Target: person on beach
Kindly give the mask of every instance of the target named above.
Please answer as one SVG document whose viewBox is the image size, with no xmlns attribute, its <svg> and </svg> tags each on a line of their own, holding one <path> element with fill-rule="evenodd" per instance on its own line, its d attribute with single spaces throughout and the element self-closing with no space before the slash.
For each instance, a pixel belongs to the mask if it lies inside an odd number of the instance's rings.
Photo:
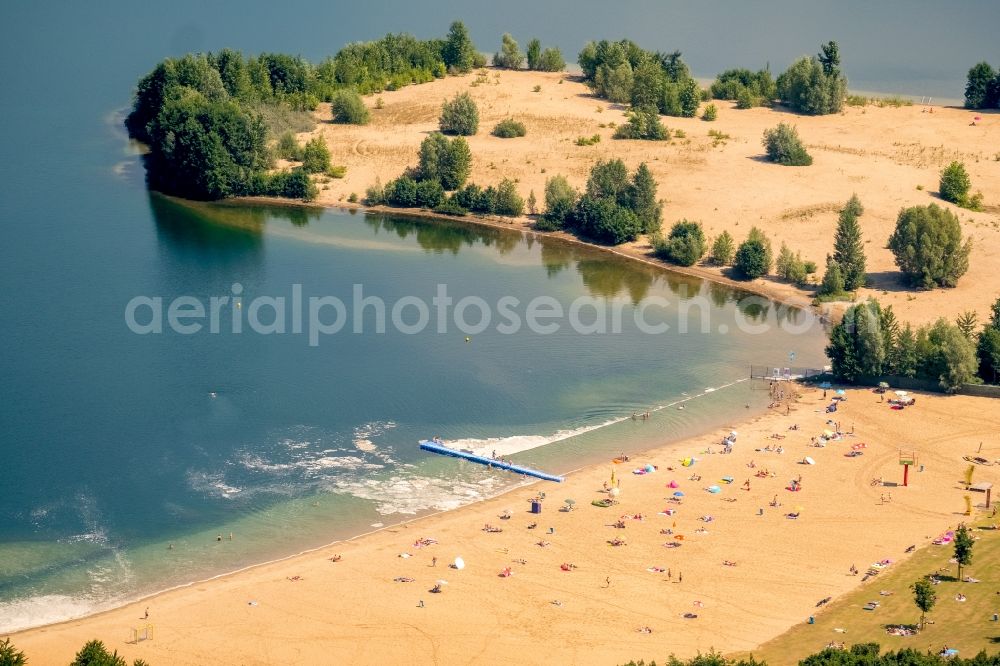
<svg viewBox="0 0 1000 666">
<path fill-rule="evenodd" d="M 145 610 L 144 617 L 143 619 L 148 619 L 149 617 L 149 609 L 148 606 Z"/>
<path fill-rule="evenodd" d="M 432 567 L 436 567 L 437 559 L 436 555 L 435 557 L 432 557 Z"/>
<path fill-rule="evenodd" d="M 606 588 L 610 588 L 611 583 L 610 581 L 610 577 L 606 577 L 605 584 L 606 582 L 605 586 Z"/>
</svg>

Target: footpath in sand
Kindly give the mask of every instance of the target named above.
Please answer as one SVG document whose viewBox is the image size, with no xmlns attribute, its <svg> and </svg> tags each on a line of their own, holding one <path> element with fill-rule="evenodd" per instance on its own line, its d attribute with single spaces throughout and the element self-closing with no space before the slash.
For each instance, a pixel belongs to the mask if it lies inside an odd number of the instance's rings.
<svg viewBox="0 0 1000 666">
<path fill-rule="evenodd" d="M 858 297 L 874 296 L 893 306 L 899 318 L 916 324 L 974 309 L 983 317 L 1000 290 L 1000 158 L 1000 115 L 948 107 L 846 107 L 841 114 L 803 117 L 778 107 L 737 110 L 732 102 L 717 101 L 718 121 L 706 122 L 696 118 L 662 117 L 665 125 L 686 135 L 667 142 L 611 139 L 616 125 L 626 123 L 626 107 L 594 97 L 586 85 L 564 73 L 488 70 L 484 80 L 477 72 L 365 97 L 373 118 L 367 126 L 332 124 L 327 103 L 317 108 L 318 127 L 299 139 L 322 135 L 331 149 L 333 163 L 347 167 L 347 176 L 320 185 L 319 204 L 346 205 L 351 192 L 361 197 L 378 178 L 383 184 L 416 163 L 420 142 L 437 127 L 442 102 L 460 92 L 470 92 L 480 111 L 479 133 L 468 139 L 473 157 L 471 181 L 485 187 L 506 178 L 514 179 L 523 198 L 533 191 L 543 207 L 545 179 L 561 173 L 578 189 L 584 189 L 590 168 L 599 160 L 622 159 L 631 170 L 646 161 L 655 177 L 664 206 L 664 229 L 683 218 L 701 222 L 712 239 L 727 229 L 739 243 L 756 224 L 772 239 L 775 255 L 783 242 L 821 268 L 832 249 L 838 211 L 854 192 L 866 207 L 860 222 L 865 240 L 870 284 Z M 885 247 L 902 207 L 935 203 L 955 211 L 974 243 L 969 271 L 955 289 L 914 292 L 901 283 L 891 252 Z M 795 124 L 815 162 L 808 168 L 781 167 L 763 160 L 762 132 L 781 122 Z M 954 159 L 965 162 L 975 191 L 982 191 L 987 210 L 976 214 L 944 202 L 937 196 L 940 170 Z M 811 299 L 811 295 L 775 278 L 754 281 L 753 289 L 778 297 Z M 511 116 L 524 122 L 528 133 L 524 138 L 502 139 L 489 135 L 497 122 Z M 639 256 L 650 252 L 646 239 L 618 248 Z M 719 278 L 719 269 L 705 264 L 690 271 Z M 576 146 L 578 136 L 601 136 L 596 146 Z M 525 217 L 509 225 L 524 228 L 531 222 Z M 381 97 L 383 109 L 374 108 Z"/>
<path fill-rule="evenodd" d="M 1000 410 L 988 399 L 917 394 L 916 405 L 897 412 L 868 390 L 849 390 L 835 413 L 825 411 L 833 395 L 805 387 L 797 402 L 741 426 L 732 454 L 720 454 L 724 430 L 646 453 L 630 452 L 630 462 L 601 464 L 574 474 L 563 484 L 538 483 L 497 498 L 209 582 L 200 583 L 89 618 L 16 634 L 12 640 L 35 664 L 66 663 L 85 641 L 97 637 L 130 660 L 141 656 L 153 665 L 314 663 L 519 664 L 567 663 L 614 664 L 640 658 L 661 660 L 671 652 L 683 657 L 714 648 L 726 652 L 750 650 L 814 613 L 817 602 L 862 584 L 849 570 L 887 559 L 898 562 L 911 544 L 920 547 L 962 520 L 964 455 L 1000 458 Z M 595 507 L 613 468 L 621 485 L 620 504 L 607 508 Z M 139 626 L 147 606 L 155 638 L 128 645 L 130 627 Z M 889 484 L 902 482 L 899 449 L 918 455 L 908 488 Z M 838 423 L 845 435 L 818 448 L 811 442 Z M 984 466 L 977 470 L 978 481 L 1000 481 L 1000 467 Z M 529 514 L 529 499 L 544 490 L 542 514 Z M 566 498 L 577 501 L 573 512 L 558 511 Z M 457 555 L 465 560 L 462 571 L 448 567 Z M 650 474 L 632 474 L 648 464 L 659 468 Z M 698 458 L 692 467 L 681 466 L 682 458 Z M 801 491 L 785 489 L 801 477 Z M 856 446 L 864 455 L 845 456 Z M 440 580 L 442 593 L 428 591 Z M 484 532 L 487 523 L 503 531 Z M 800 464 L 808 455 L 816 464 Z"/>
</svg>

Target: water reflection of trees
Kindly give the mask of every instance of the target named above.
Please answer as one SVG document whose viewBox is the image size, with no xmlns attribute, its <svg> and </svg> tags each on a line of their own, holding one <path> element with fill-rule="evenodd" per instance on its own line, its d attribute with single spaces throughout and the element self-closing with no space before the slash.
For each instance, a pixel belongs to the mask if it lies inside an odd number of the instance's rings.
<svg viewBox="0 0 1000 666">
<path fill-rule="evenodd" d="M 392 217 L 381 214 L 368 213 L 364 217 L 364 222 L 378 233 L 382 232 L 393 233 L 403 239 L 413 236 L 419 246 L 428 252 L 457 254 L 463 246 L 472 247 L 478 244 L 488 247 L 493 247 L 500 255 L 509 254 L 523 239 L 523 234 L 514 230 L 495 229 L 487 227 L 476 227 L 447 220 L 428 220 L 400 217 Z"/>
<path fill-rule="evenodd" d="M 636 304 L 646 297 L 655 278 L 651 270 L 636 266 L 629 266 L 623 261 L 614 261 L 603 259 L 580 259 L 577 263 L 576 268 L 591 295 L 595 297 L 613 298 L 626 292 L 632 303 Z"/>
</svg>

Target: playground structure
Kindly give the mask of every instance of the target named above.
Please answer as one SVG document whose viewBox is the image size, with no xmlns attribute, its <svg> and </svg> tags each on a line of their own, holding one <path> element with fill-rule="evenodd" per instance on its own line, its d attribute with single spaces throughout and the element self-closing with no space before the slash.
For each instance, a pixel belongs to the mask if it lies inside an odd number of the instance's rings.
<svg viewBox="0 0 1000 666">
<path fill-rule="evenodd" d="M 899 464 L 904 467 L 903 483 L 901 484 L 905 487 L 909 486 L 908 485 L 909 468 L 917 463 L 916 453 L 912 451 L 907 452 L 899 451 Z"/>
<path fill-rule="evenodd" d="M 490 467 L 508 471 L 549 481 L 562 482 L 564 477 L 550 474 L 511 463 L 479 455 L 469 451 L 454 449 L 448 447 L 437 441 L 426 440 L 419 442 L 419 448 L 430 452 L 459 458 Z"/>
<path fill-rule="evenodd" d="M 151 623 L 130 628 L 130 639 L 128 642 L 133 644 L 137 644 L 142 641 L 148 640 L 152 640 L 154 636 L 154 627 Z"/>
</svg>

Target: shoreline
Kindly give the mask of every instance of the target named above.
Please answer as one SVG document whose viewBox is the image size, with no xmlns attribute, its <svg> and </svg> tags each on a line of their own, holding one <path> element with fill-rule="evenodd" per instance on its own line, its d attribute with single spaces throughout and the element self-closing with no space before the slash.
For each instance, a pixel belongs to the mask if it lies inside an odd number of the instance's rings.
<svg viewBox="0 0 1000 666">
<path fill-rule="evenodd" d="M 0 629 L 0 636 L 53 628 L 103 616 L 137 604 L 154 600 L 170 593 L 225 579 L 268 566 L 275 565 L 331 548 L 339 544 L 347 544 L 366 537 L 408 526 L 417 522 L 469 509 L 483 503 L 499 499 L 507 495 L 543 482 L 541 479 L 522 478 L 492 494 L 478 498 L 454 508 L 434 510 L 396 522 L 386 523 L 381 527 L 334 539 L 328 542 L 284 555 L 254 562 L 234 569 L 176 584 L 115 602 L 110 602 L 110 606 L 81 615 L 7 631 Z M 736 428 L 755 423 L 772 413 L 767 407 L 727 426 L 705 424 L 698 426 L 694 434 L 646 447 L 636 452 L 633 456 L 643 456 L 655 451 L 661 451 L 673 446 L 678 446 L 694 438 L 702 437 L 722 427 Z M 649 411 L 655 413 L 700 397 L 707 397 L 710 393 L 698 393 L 669 403 Z M 567 478 L 595 466 L 600 463 L 590 463 L 559 473 Z M 741 379 L 714 388 L 713 392 L 735 386 L 747 380 Z"/>
<path fill-rule="evenodd" d="M 950 508 L 959 504 L 963 491 L 952 480 L 966 454 L 998 418 L 982 416 L 986 399 L 919 394 L 919 406 L 900 414 L 879 403 L 870 391 L 849 388 L 842 415 L 869 445 L 861 459 L 841 457 L 844 444 L 802 449 L 826 418 L 821 391 L 804 387 L 789 415 L 772 410 L 738 423 L 739 440 L 733 455 L 704 455 L 703 447 L 717 445 L 721 427 L 629 455 L 634 462 L 616 467 L 624 482 L 620 509 L 607 513 L 584 502 L 567 514 L 547 505 L 539 519 L 554 527 L 554 534 L 521 532 L 528 517 L 519 507 L 501 535 L 483 535 L 479 527 L 506 506 L 517 507 L 540 487 L 533 481 L 455 509 L 421 516 L 297 554 L 149 596 L 97 615 L 11 634 L 15 643 L 32 658 L 48 664 L 95 636 L 130 659 L 138 656 L 153 663 L 261 663 L 256 655 L 310 662 L 336 656 L 359 664 L 408 653 L 417 664 L 466 658 L 465 662 L 498 663 L 503 650 L 534 637 L 537 621 L 545 625 L 546 642 L 533 642 L 527 661 L 541 664 L 562 653 L 565 663 L 691 654 L 714 647 L 729 653 L 749 650 L 802 621 L 819 597 L 840 595 L 861 585 L 859 578 L 843 576 L 848 565 L 887 557 L 902 559 L 907 544 L 922 544 L 957 520 Z M 754 493 L 741 493 L 735 485 L 724 491 L 740 501 L 729 505 L 681 480 L 688 493 L 673 525 L 688 532 L 687 548 L 665 553 L 654 530 L 671 519 L 652 516 L 619 534 L 629 539 L 629 549 L 608 548 L 602 540 L 617 534 L 601 526 L 618 513 L 656 510 L 664 481 L 687 478 L 688 471 L 671 460 L 698 451 L 697 474 L 712 480 L 752 459 L 778 471 L 778 482 L 756 479 Z M 866 483 L 871 475 L 898 476 L 896 442 L 912 431 L 922 432 L 917 445 L 926 471 L 917 475 L 909 490 L 892 486 L 893 503 L 878 502 L 880 489 Z M 452 582 L 444 596 L 430 595 L 426 612 L 415 605 L 427 585 L 407 586 L 389 580 L 404 573 L 427 580 L 430 555 L 466 557 L 466 571 L 437 570 Z M 597 495 L 610 463 L 595 463 L 567 473 L 556 497 Z M 150 606 L 157 639 L 135 645 L 125 642 L 126 631 L 143 605 Z M 749 518 L 758 501 L 764 507 L 773 492 L 804 516 L 792 522 L 768 509 L 768 516 Z M 684 584 L 661 587 L 668 580 L 641 571 L 643 567 L 672 563 L 684 574 Z M 509 583 L 497 579 L 494 572 L 519 554 L 530 560 Z M 780 491 L 781 478 L 805 476 L 808 492 L 794 497 Z M 770 440 L 769 432 L 784 433 L 785 456 L 754 452 Z M 706 511 L 717 515 L 709 536 L 698 536 L 696 515 Z M 693 599 L 705 602 L 698 623 L 680 618 Z M 651 461 L 661 466 L 658 475 L 633 476 L 628 469 Z M 421 535 L 440 541 L 423 554 L 406 545 Z M 613 601 L 600 592 L 607 572 L 615 580 Z M 794 464 L 805 451 L 818 460 L 814 468 Z M 579 573 L 559 572 L 558 562 L 577 562 Z M 722 556 L 737 561 L 741 567 L 716 569 Z M 539 537 L 553 541 L 552 547 L 540 549 L 530 540 Z M 652 636 L 633 632 L 642 623 L 656 628 Z M 821 561 L 808 556 L 819 546 L 827 553 Z M 563 600 L 564 610 L 552 610 L 551 598 Z M 802 434 L 787 431 L 790 423 L 801 424 Z M 337 553 L 344 559 L 334 565 L 326 560 Z M 998 475 L 992 467 L 981 469 L 991 479 Z M 413 552 L 409 559 L 399 559 L 401 550 Z M 740 599 L 754 599 L 751 611 Z M 859 519 L 870 528 L 858 532 Z"/>
<path fill-rule="evenodd" d="M 359 203 L 318 204 L 311 202 L 273 197 L 236 197 L 207 204 L 223 206 L 262 205 L 327 210 L 356 211 L 421 219 L 450 221 L 473 226 L 517 232 L 571 245 L 604 252 L 665 272 L 696 278 L 749 294 L 758 295 L 780 304 L 813 312 L 822 324 L 830 323 L 855 301 L 828 302 L 817 305 L 798 294 L 799 289 L 790 284 L 772 284 L 760 279 L 746 282 L 730 278 L 707 268 L 695 266 L 687 267 L 671 264 L 652 255 L 648 243 L 635 243 L 616 246 L 601 245 L 580 238 L 565 231 L 543 231 L 532 228 L 532 218 L 525 216 L 514 218 L 493 218 L 469 214 L 461 216 L 444 215 L 427 209 L 397 208 L 383 205 L 369 206 Z M 159 193 L 175 201 L 185 202 L 185 200 Z"/>
</svg>

